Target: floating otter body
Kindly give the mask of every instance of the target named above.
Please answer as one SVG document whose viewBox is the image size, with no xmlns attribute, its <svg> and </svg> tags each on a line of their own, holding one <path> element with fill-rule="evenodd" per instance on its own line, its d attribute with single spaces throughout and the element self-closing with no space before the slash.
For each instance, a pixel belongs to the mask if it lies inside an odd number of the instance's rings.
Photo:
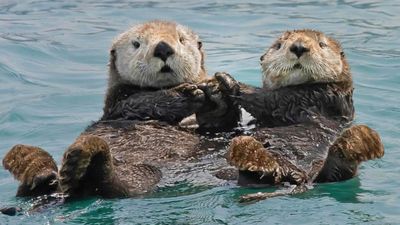
<svg viewBox="0 0 400 225">
<path fill-rule="evenodd" d="M 70 197 L 80 197 L 94 195 L 106 197 L 128 197 L 140 195 L 152 191 L 162 179 L 162 177 L 173 178 L 177 167 L 193 169 L 202 156 L 212 153 L 206 150 L 213 144 L 202 145 L 208 137 L 203 137 L 192 130 L 182 128 L 177 125 L 182 119 L 196 113 L 200 128 L 224 128 L 236 126 L 240 116 L 240 110 L 218 90 L 218 84 L 215 80 L 207 78 L 204 66 L 204 55 L 199 37 L 187 28 L 175 23 L 159 21 L 153 21 L 133 27 L 116 38 L 110 51 L 109 80 L 103 116 L 101 120 L 88 127 L 64 153 L 61 167 L 58 172 L 56 165 L 50 155 L 42 149 L 33 146 L 19 145 L 12 147 L 3 160 L 3 164 L 21 183 L 17 196 L 33 196 L 58 192 Z M 186 180 L 182 178 L 173 180 L 173 182 Z M 218 146 L 221 141 L 214 141 Z"/>
<path fill-rule="evenodd" d="M 263 72 L 263 88 L 256 88 L 242 84 L 235 85 L 238 93 L 234 98 L 238 103 L 256 119 L 258 127 L 248 133 L 253 137 L 245 136 L 234 138 L 231 143 L 228 156 L 228 162 L 239 169 L 239 184 L 247 186 L 277 185 L 286 182 L 297 185 L 295 189 L 285 193 L 297 193 L 306 189 L 305 183 L 339 181 L 349 179 L 356 175 L 359 164 L 363 161 L 382 157 L 384 153 L 382 144 L 378 134 L 367 126 L 361 125 L 351 125 L 354 115 L 354 110 L 352 96 L 353 91 L 352 80 L 348 64 L 339 43 L 320 32 L 308 30 L 297 30 L 284 33 L 260 59 Z M 261 199 L 277 195 L 269 193 L 244 196 L 242 200 Z"/>
<path fill-rule="evenodd" d="M 269 193 L 259 193 L 242 196 L 241 201 L 259 200 L 281 195 L 296 194 L 308 190 L 308 185 L 315 183 L 333 182 L 346 180 L 354 177 L 361 162 L 382 157 L 384 153 L 383 146 L 379 136 L 375 131 L 364 125 L 354 125 L 348 128 L 344 129 L 343 125 L 335 121 L 323 118 L 312 121 L 293 125 L 270 128 L 260 128 L 250 136 L 241 136 L 233 139 L 230 146 L 228 159 L 230 163 L 239 169 L 238 185 L 256 187 L 264 187 L 272 185 L 279 185 L 292 184 L 291 189 Z"/>
</svg>

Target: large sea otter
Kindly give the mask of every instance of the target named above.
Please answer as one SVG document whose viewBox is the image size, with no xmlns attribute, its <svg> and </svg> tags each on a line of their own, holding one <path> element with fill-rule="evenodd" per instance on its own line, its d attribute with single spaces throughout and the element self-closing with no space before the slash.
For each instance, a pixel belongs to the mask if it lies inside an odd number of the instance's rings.
<svg viewBox="0 0 400 225">
<path fill-rule="evenodd" d="M 228 161 L 239 169 L 238 184 L 246 186 L 261 186 L 288 183 L 298 185 L 288 193 L 297 193 L 306 189 L 304 184 L 316 182 L 327 182 L 340 181 L 352 178 L 356 175 L 359 164 L 363 161 L 382 157 L 384 153 L 383 146 L 379 136 L 375 131 L 364 125 L 353 125 L 354 110 L 352 97 L 353 87 L 350 69 L 340 44 L 335 40 L 318 31 L 308 30 L 296 30 L 286 32 L 260 57 L 263 75 L 263 88 L 257 88 L 242 84 L 232 84 L 232 79 L 223 81 L 227 76 L 216 75 L 217 79 L 235 89 L 224 89 L 228 92 L 234 90 L 236 94 L 233 98 L 256 119 L 257 128 L 248 132 L 252 135 L 233 138 L 228 153 Z M 260 199 L 274 196 L 278 193 L 261 193 L 243 197 L 242 200 Z M 280 194 L 289 192 L 278 192 Z"/>
<path fill-rule="evenodd" d="M 110 53 L 108 89 L 105 100 L 104 113 L 101 119 L 88 127 L 64 153 L 60 170 L 50 155 L 41 148 L 25 145 L 15 145 L 3 159 L 3 165 L 21 182 L 16 196 L 34 196 L 58 192 L 71 198 L 95 195 L 106 197 L 128 197 L 140 195 L 153 190 L 161 182 L 165 184 L 191 180 L 183 175 L 183 171 L 192 172 L 206 164 L 197 165 L 204 155 L 218 154 L 217 150 L 227 143 L 218 139 L 214 141 L 197 133 L 193 129 L 181 128 L 178 124 L 182 119 L 196 113 L 199 129 L 222 129 L 234 127 L 240 118 L 240 112 L 237 106 L 218 90 L 218 81 L 207 77 L 204 65 L 204 54 L 201 41 L 197 35 L 188 28 L 173 22 L 153 21 L 135 26 L 118 36 L 113 42 Z M 219 169 L 218 158 L 209 165 L 204 180 L 217 180 L 211 173 Z M 190 176 L 193 180 L 197 176 Z"/>
</svg>

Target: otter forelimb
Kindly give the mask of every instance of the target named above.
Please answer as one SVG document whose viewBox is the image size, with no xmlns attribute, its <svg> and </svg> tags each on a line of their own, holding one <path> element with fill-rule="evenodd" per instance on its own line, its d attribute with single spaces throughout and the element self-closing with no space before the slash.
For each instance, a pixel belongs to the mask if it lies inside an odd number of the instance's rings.
<svg viewBox="0 0 400 225">
<path fill-rule="evenodd" d="M 299 123 L 312 120 L 312 116 L 316 114 L 335 119 L 344 119 L 347 121 L 352 121 L 354 114 L 354 110 L 352 96 L 352 90 L 345 92 L 338 92 L 339 85 L 333 84 L 308 84 L 286 87 L 271 91 L 260 88 L 256 88 L 244 84 L 240 84 L 240 92 L 236 99 L 243 108 L 256 118 L 257 122 L 268 127 L 287 125 Z"/>
<path fill-rule="evenodd" d="M 116 119 L 133 120 L 158 120 L 174 124 L 178 123 L 184 118 L 194 113 L 196 109 L 198 109 L 204 101 L 204 94 L 196 85 L 188 84 L 183 84 L 174 88 L 164 90 L 144 91 L 133 94 L 125 99 L 116 102 L 110 106 L 106 106 L 102 120 L 112 120 Z"/>
</svg>

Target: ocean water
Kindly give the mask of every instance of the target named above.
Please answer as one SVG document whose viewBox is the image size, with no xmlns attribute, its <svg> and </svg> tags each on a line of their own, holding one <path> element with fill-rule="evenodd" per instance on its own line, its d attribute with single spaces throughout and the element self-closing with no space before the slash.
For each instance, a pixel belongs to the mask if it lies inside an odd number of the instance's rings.
<svg viewBox="0 0 400 225">
<path fill-rule="evenodd" d="M 361 166 L 359 177 L 344 182 L 319 185 L 309 192 L 297 196 L 279 197 L 251 204 L 238 204 L 238 197 L 244 193 L 256 192 L 257 190 L 232 186 L 224 186 L 205 188 L 187 186 L 175 188 L 148 198 L 107 200 L 91 198 L 52 208 L 42 213 L 12 217 L 0 215 L 0 224 L 362 224 L 400 224 L 400 138 L 400 1 L 357 1 L 255 1 L 248 3 L 239 0 L 223 1 L 137 1 L 73 0 L 69 1 L 31 0 L 0 0 L 0 159 L 14 144 L 21 143 L 40 146 L 50 152 L 59 164 L 64 151 L 91 121 L 97 120 L 101 115 L 106 86 L 108 51 L 112 38 L 133 24 L 154 19 L 174 20 L 191 27 L 202 37 L 207 56 L 206 65 L 210 75 L 218 71 L 227 71 L 240 81 L 255 85 L 261 85 L 259 58 L 263 52 L 282 31 L 299 28 L 310 28 L 323 31 L 341 41 L 351 66 L 355 82 L 356 122 L 371 126 L 379 132 L 385 145 L 385 156 L 381 159 L 365 163 Z M 14 197 L 18 184 L 6 170 L 0 169 L 0 206 L 11 205 L 29 206 L 30 201 Z"/>
</svg>

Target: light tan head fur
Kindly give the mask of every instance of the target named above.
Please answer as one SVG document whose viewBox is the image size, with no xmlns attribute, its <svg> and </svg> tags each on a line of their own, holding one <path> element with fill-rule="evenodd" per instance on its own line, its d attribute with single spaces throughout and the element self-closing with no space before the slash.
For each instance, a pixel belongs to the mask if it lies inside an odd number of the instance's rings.
<svg viewBox="0 0 400 225">
<path fill-rule="evenodd" d="M 206 74 L 204 66 L 204 55 L 201 42 L 198 36 L 188 28 L 177 23 L 164 21 L 150 21 L 133 27 L 116 37 L 114 41 L 110 52 L 109 79 L 109 87 L 117 83 L 121 83 L 137 85 L 141 87 L 149 87 L 160 88 L 174 86 L 186 82 L 197 82 L 205 78 Z M 160 43 L 162 43 L 164 57 L 159 56 L 156 49 L 160 47 Z M 166 45 L 168 49 L 165 50 Z"/>
<path fill-rule="evenodd" d="M 273 90 L 281 87 L 309 83 L 323 83 L 338 82 L 352 83 L 348 64 L 346 60 L 342 49 L 339 43 L 335 40 L 318 31 L 308 30 L 295 30 L 285 32 L 267 51 L 260 59 L 263 73 L 263 84 L 265 89 Z"/>
</svg>

